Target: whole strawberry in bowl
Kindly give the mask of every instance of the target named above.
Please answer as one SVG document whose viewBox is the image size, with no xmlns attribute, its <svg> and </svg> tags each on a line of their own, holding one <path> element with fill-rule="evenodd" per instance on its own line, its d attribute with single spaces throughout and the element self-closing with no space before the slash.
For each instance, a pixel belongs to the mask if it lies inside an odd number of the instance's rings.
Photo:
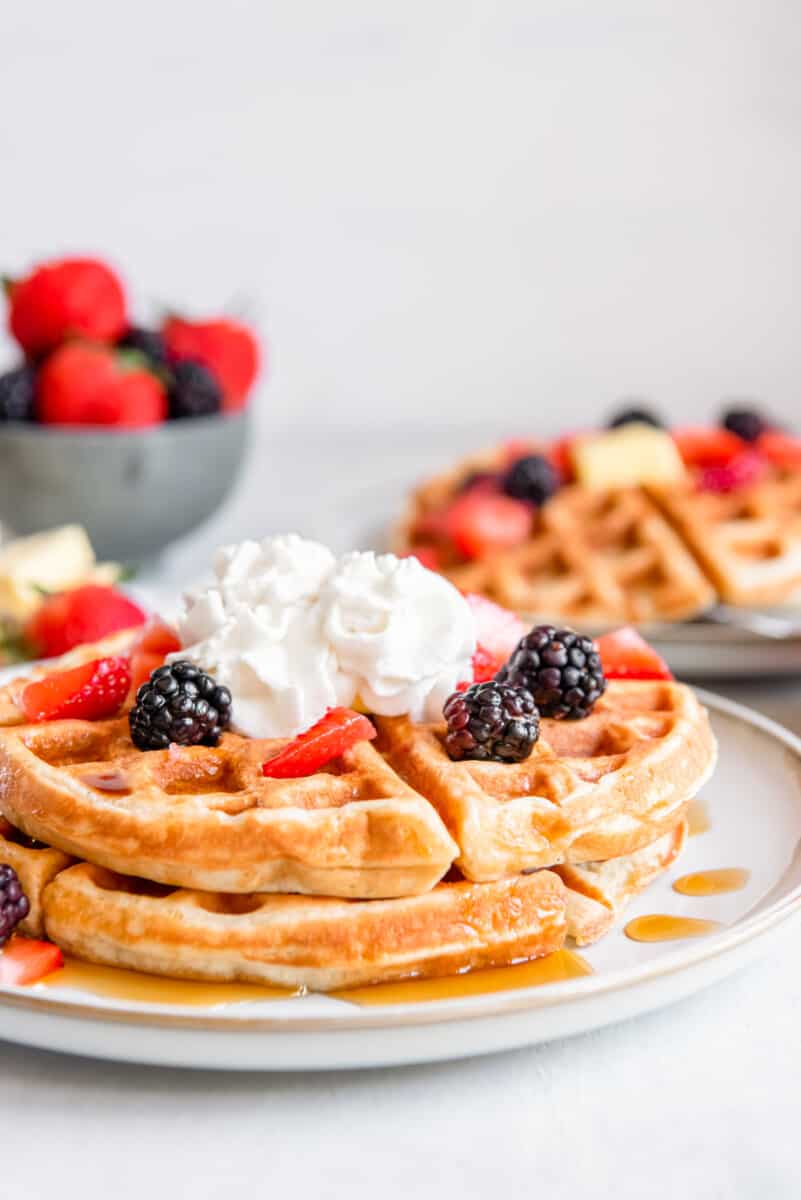
<svg viewBox="0 0 801 1200">
<path fill-rule="evenodd" d="M 214 513 L 235 483 L 248 441 L 249 398 L 260 368 L 261 352 L 257 338 L 246 325 L 226 317 L 197 320 L 171 315 L 154 325 L 133 321 L 122 281 L 114 269 L 100 259 L 81 257 L 55 260 L 38 265 L 22 278 L 7 280 L 8 328 L 25 358 L 0 375 L 0 519 L 22 535 L 69 521 L 85 526 L 99 554 L 139 561 L 188 532 Z"/>
</svg>

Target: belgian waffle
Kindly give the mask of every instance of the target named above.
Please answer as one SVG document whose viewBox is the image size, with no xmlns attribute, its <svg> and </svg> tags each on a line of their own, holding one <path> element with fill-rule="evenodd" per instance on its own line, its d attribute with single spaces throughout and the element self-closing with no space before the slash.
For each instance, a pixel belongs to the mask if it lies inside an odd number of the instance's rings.
<svg viewBox="0 0 801 1200">
<path fill-rule="evenodd" d="M 444 747 L 444 724 L 413 725 L 406 717 L 376 718 L 380 733 L 378 745 L 395 769 L 433 803 L 461 850 L 455 864 L 468 879 L 484 882 L 527 869 L 610 859 L 630 853 L 650 843 L 677 825 L 685 806 L 711 774 L 716 760 L 716 744 L 705 712 L 690 689 L 676 682 L 612 681 L 588 718 L 580 721 L 542 720 L 540 738 L 528 760 L 515 764 L 474 761 L 451 762 Z"/>
<path fill-rule="evenodd" d="M 110 869 L 177 886 L 243 893 L 261 891 L 296 892 L 364 898 L 411 895 L 429 890 L 446 872 L 458 850 L 432 806 L 395 772 L 369 742 L 361 742 L 315 775 L 297 779 L 265 779 L 260 765 L 285 745 L 285 740 L 251 740 L 226 732 L 216 748 L 197 746 L 142 753 L 130 741 L 127 716 L 108 721 L 60 721 L 8 727 L 0 733 L 0 812 L 28 835 Z"/>
<path fill-rule="evenodd" d="M 776 469 L 766 480 L 723 494 L 696 490 L 690 485 L 651 489 L 653 497 L 697 557 L 725 602 L 737 605 L 781 604 L 790 600 L 801 584 L 801 472 Z"/>
<path fill-rule="evenodd" d="M 46 934 L 63 949 L 87 960 L 181 978 L 252 981 L 324 991 L 412 976 L 450 975 L 468 969 L 539 957 L 562 947 L 566 934 L 566 893 L 560 878 L 547 870 L 490 884 L 441 883 L 424 895 L 386 900 L 351 900 L 285 895 L 225 895 L 186 890 L 168 891 L 84 863 L 58 875 L 44 894 Z"/>
<path fill-rule="evenodd" d="M 598 628 L 617 623 L 645 623 L 686 618 L 705 610 L 714 600 L 714 591 L 685 545 L 644 490 L 635 487 L 596 492 L 573 484 L 563 488 L 533 516 L 530 536 L 521 544 L 466 563 L 446 554 L 441 570 L 459 589 L 480 592 L 501 604 L 533 618 L 542 617 Z M 494 451 L 466 463 L 419 488 L 395 533 L 393 547 L 399 553 L 413 552 L 420 545 L 431 541 L 426 518 L 451 500 L 460 480 L 476 470 L 501 465 L 503 451 Z"/>
<path fill-rule="evenodd" d="M 686 831 L 683 824 L 651 846 L 616 862 L 533 872 L 493 883 L 442 882 L 426 895 L 399 899 L 355 901 L 294 896 L 224 894 L 175 889 L 126 876 L 86 863 L 74 864 L 66 855 L 35 844 L 3 821 L 0 825 L 0 861 L 13 864 L 31 901 L 31 913 L 20 931 L 35 937 L 46 935 L 67 952 L 85 960 L 177 978 L 257 982 L 326 991 L 414 976 L 437 976 L 540 957 L 561 948 L 569 935 L 583 946 L 606 933 L 627 902 L 676 859 Z"/>
</svg>

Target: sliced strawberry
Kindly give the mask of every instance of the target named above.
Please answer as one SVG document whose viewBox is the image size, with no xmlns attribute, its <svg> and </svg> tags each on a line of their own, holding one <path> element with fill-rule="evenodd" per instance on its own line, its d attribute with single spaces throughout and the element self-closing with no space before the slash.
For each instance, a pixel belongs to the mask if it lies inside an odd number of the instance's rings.
<svg viewBox="0 0 801 1200">
<path fill-rule="evenodd" d="M 96 660 L 68 670 L 55 672 L 27 685 L 21 693 L 20 705 L 28 721 L 39 722 L 62 719 L 101 720 L 112 716 L 117 712 L 127 696 L 131 685 L 131 667 L 128 657 L 115 657 Z"/>
<path fill-rule="evenodd" d="M 143 629 L 141 636 L 132 649 L 130 657 L 131 667 L 131 687 L 136 690 L 149 679 L 152 672 L 163 665 L 168 654 L 174 653 L 181 649 L 181 643 L 175 630 L 158 617 L 153 617 Z"/>
<path fill-rule="evenodd" d="M 469 559 L 479 558 L 493 550 L 514 546 L 525 540 L 531 530 L 532 520 L 532 508 L 525 503 L 502 494 L 487 494 L 469 491 L 456 498 L 447 511 L 447 529 L 452 540 L 460 554 Z"/>
<path fill-rule="evenodd" d="M 575 476 L 575 469 L 572 454 L 572 449 L 578 435 L 574 433 L 564 436 L 549 445 L 546 454 L 563 483 L 573 482 Z"/>
<path fill-rule="evenodd" d="M 672 435 L 686 466 L 702 468 L 725 466 L 744 451 L 744 441 L 733 433 L 723 428 L 686 427 L 673 430 Z"/>
<path fill-rule="evenodd" d="M 14 936 L 0 952 L 0 985 L 30 985 L 59 969 L 64 965 L 61 949 L 49 942 Z"/>
<path fill-rule="evenodd" d="M 765 457 L 757 451 L 749 449 L 744 451 L 725 465 L 707 467 L 701 470 L 698 482 L 699 489 L 720 493 L 727 493 L 755 483 L 764 477 L 769 465 Z"/>
<path fill-rule="evenodd" d="M 473 658 L 473 683 L 485 682 L 493 678 L 507 661 L 526 631 L 526 627 L 516 614 L 476 593 L 466 593 L 465 598 L 471 609 L 476 623 L 477 648 Z"/>
<path fill-rule="evenodd" d="M 415 547 L 413 551 L 410 551 L 400 556 L 404 558 L 412 557 L 417 559 L 425 568 L 437 571 L 442 564 L 442 556 L 440 550 L 435 546 L 420 545 Z"/>
<path fill-rule="evenodd" d="M 24 635 L 40 657 L 52 657 L 60 655 L 78 645 L 96 641 L 115 632 L 143 624 L 147 617 L 139 606 L 114 587 L 90 584 L 47 597 L 26 625 Z"/>
<path fill-rule="evenodd" d="M 364 715 L 343 707 L 336 707 L 331 709 L 309 729 L 300 734 L 275 756 L 263 764 L 263 775 L 270 778 L 295 778 L 309 775 L 336 758 L 360 741 L 373 739 L 378 731 Z"/>
<path fill-rule="evenodd" d="M 653 680 L 669 680 L 675 678 L 666 662 L 645 640 L 634 628 L 624 627 L 616 631 L 599 637 L 595 642 L 600 655 L 605 676 L 610 679 Z"/>
<path fill-rule="evenodd" d="M 801 438 L 790 435 L 777 430 L 767 430 L 761 434 L 756 443 L 757 450 L 771 463 L 776 466 L 791 468 L 801 468 Z"/>
</svg>

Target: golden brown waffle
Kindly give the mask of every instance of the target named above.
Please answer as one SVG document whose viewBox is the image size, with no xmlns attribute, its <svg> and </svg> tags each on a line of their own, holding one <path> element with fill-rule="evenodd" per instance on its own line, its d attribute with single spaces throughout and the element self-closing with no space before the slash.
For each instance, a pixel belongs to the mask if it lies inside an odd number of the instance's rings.
<svg viewBox="0 0 801 1200">
<path fill-rule="evenodd" d="M 704 610 L 714 601 L 714 591 L 684 544 L 642 488 L 594 491 L 573 485 L 561 489 L 532 519 L 531 535 L 522 544 L 467 563 L 446 555 L 441 572 L 462 590 L 480 592 L 501 604 L 533 618 L 557 619 L 585 627 L 599 628 L 617 623 L 646 623 L 687 618 Z M 397 530 L 392 549 L 404 554 L 432 540 L 426 532 L 426 516 L 451 500 L 460 479 L 477 469 L 500 464 L 502 452 L 494 451 L 428 483 L 416 493 L 410 508 Z"/>
<path fill-rule="evenodd" d="M 223 895 L 155 887 L 84 863 L 59 874 L 45 892 L 46 934 L 64 950 L 86 960 L 180 978 L 256 982 L 324 991 L 417 976 L 449 975 L 469 969 L 540 957 L 562 947 L 566 931 L 566 894 L 560 878 L 548 870 L 490 884 L 442 883 L 423 896 L 362 901 L 278 895 Z"/>
<path fill-rule="evenodd" d="M 531 868 L 604 860 L 633 852 L 676 826 L 687 803 L 711 774 L 716 760 L 716 744 L 705 712 L 690 689 L 680 683 L 613 681 L 589 717 L 580 721 L 543 720 L 540 738 L 528 760 L 515 764 L 474 761 L 451 762 L 443 746 L 444 724 L 414 725 L 405 717 L 376 719 L 380 732 L 379 747 L 399 773 L 432 801 L 461 849 L 456 865 L 467 878 L 483 882 Z"/>
<path fill-rule="evenodd" d="M 565 865 L 555 868 L 567 889 L 568 934 L 580 946 L 591 944 L 607 933 L 620 916 L 627 904 L 674 863 L 684 846 L 688 830 L 687 819 L 682 819 L 673 829 L 652 843 L 628 855 L 602 862 Z"/>
<path fill-rule="evenodd" d="M 386 900 L 353 901 L 295 896 L 224 894 L 175 889 L 118 874 L 90 864 L 75 864 L 66 856 L 31 841 L 0 820 L 0 861 L 13 865 L 31 902 L 31 913 L 19 932 L 38 937 L 46 935 L 65 951 L 85 960 L 179 978 L 261 982 L 323 991 L 408 977 L 437 976 L 535 958 L 561 948 L 568 935 L 584 946 L 606 933 L 629 901 L 677 858 L 687 832 L 684 822 L 653 845 L 608 863 L 543 870 L 492 883 L 442 882 L 424 896 Z"/>
<path fill-rule="evenodd" d="M 789 601 L 801 583 L 801 471 L 774 470 L 768 478 L 758 483 L 724 494 L 696 490 L 693 485 L 650 489 L 654 498 L 708 573 L 723 600 L 734 605 L 780 604 Z"/>
<path fill-rule="evenodd" d="M 433 808 L 391 769 L 369 742 L 361 742 L 314 776 L 283 780 L 263 778 L 260 765 L 286 744 L 286 740 L 249 740 L 227 732 L 217 748 L 191 747 L 141 753 L 130 741 L 127 716 L 109 721 L 61 721 L 8 727 L 0 733 L 0 812 L 19 829 L 66 852 L 124 873 L 173 885 L 231 892 L 279 891 L 368 898 L 416 894 L 428 890 L 445 874 L 458 850 Z"/>
</svg>

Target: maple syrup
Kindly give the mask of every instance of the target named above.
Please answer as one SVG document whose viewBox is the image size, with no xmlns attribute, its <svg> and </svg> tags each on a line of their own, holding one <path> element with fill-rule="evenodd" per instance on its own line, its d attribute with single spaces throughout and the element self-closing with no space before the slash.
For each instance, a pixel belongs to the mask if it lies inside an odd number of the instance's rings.
<svg viewBox="0 0 801 1200">
<path fill-rule="evenodd" d="M 591 974 L 593 969 L 581 956 L 571 951 L 562 949 L 536 960 L 504 967 L 482 969 L 448 977 L 428 979 L 411 979 L 365 987 L 343 990 L 332 993 L 337 998 L 359 1005 L 384 1005 L 426 1002 L 489 994 L 554 983 Z"/>
<path fill-rule="evenodd" d="M 184 1005 L 209 1008 L 229 1004 L 289 998 L 297 993 L 289 989 L 243 983 L 220 983 L 171 979 L 123 969 L 92 964 L 65 956 L 65 966 L 35 985 L 34 990 L 56 988 L 83 991 L 99 997 L 125 1001 L 163 1005 Z"/>
<path fill-rule="evenodd" d="M 651 914 L 635 918 L 628 922 L 624 929 L 626 936 L 635 941 L 648 943 L 684 939 L 703 936 L 714 932 L 722 928 L 718 922 L 697 918 L 676 916 L 664 914 Z"/>
<path fill-rule="evenodd" d="M 116 768 L 109 768 L 108 770 L 86 773 L 80 777 L 81 782 L 97 790 L 112 793 L 123 793 L 130 794 L 131 789 L 127 776 L 120 770 Z"/>
<path fill-rule="evenodd" d="M 673 889 L 680 894 L 697 897 L 702 897 L 728 893 L 743 889 L 749 881 L 750 873 L 746 868 L 721 868 L 684 875 L 673 883 Z"/>
<path fill-rule="evenodd" d="M 687 810 L 688 830 L 689 836 L 696 836 L 708 832 L 711 827 L 711 820 L 707 804 L 703 799 L 696 797 L 690 803 Z"/>
<path fill-rule="evenodd" d="M 79 990 L 100 997 L 132 1002 L 165 1005 L 185 1005 L 210 1008 L 228 1004 L 292 998 L 301 993 L 289 989 L 242 983 L 221 983 L 175 980 L 122 969 L 91 964 L 65 956 L 65 966 L 35 985 L 34 990 L 62 989 Z M 358 1005 L 386 1005 L 424 1002 L 495 993 L 557 982 L 590 974 L 593 970 L 582 957 L 568 950 L 561 950 L 540 959 L 507 967 L 478 970 L 451 977 L 432 979 L 413 979 L 333 992 L 334 997 Z"/>
</svg>

